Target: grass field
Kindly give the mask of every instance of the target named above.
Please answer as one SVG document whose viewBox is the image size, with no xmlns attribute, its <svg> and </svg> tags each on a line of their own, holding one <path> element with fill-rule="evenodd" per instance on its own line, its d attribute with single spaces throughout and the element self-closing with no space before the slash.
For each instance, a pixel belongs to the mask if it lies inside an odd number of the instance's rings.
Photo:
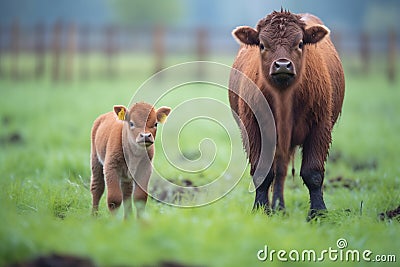
<svg viewBox="0 0 400 267">
<path fill-rule="evenodd" d="M 326 255 L 324 263 L 331 266 L 397 266 L 400 259 L 400 224 L 398 220 L 379 220 L 378 214 L 400 205 L 400 158 L 399 154 L 400 110 L 400 90 L 393 85 L 389 85 L 381 72 L 367 77 L 352 74 L 346 67 L 346 93 L 343 113 L 333 133 L 333 142 L 327 166 L 324 195 L 329 212 L 325 219 L 307 224 L 308 193 L 299 176 L 299 159 L 296 160 L 296 176 L 286 180 L 285 194 L 287 213 L 268 217 L 260 213 L 251 214 L 254 195 L 248 192 L 250 178 L 248 170 L 233 190 L 220 200 L 200 208 L 176 208 L 149 199 L 146 216 L 141 220 L 131 219 L 123 222 L 121 213 L 115 219 L 109 215 L 103 197 L 99 217 L 90 217 L 91 199 L 89 188 L 90 174 L 89 156 L 90 150 L 90 130 L 93 120 L 100 114 L 110 111 L 114 104 L 127 104 L 136 89 L 147 77 L 144 72 L 119 79 L 80 81 L 54 85 L 48 80 L 14 82 L 8 79 L 0 80 L 0 266 L 52 253 L 69 254 L 91 258 L 98 266 L 155 266 L 165 261 L 198 266 L 284 266 L 275 253 L 272 263 L 269 258 L 264 262 L 257 260 L 257 252 L 267 245 L 269 250 L 299 250 L 315 250 L 317 254 L 330 248 L 338 250 L 336 242 L 343 237 L 349 245 L 343 250 L 372 250 L 371 260 L 377 255 L 395 255 L 398 263 L 332 261 Z M 189 177 L 194 184 L 200 185 L 224 168 L 226 154 L 229 149 L 225 131 L 201 131 L 195 127 L 189 127 L 179 141 L 185 154 L 198 153 L 199 133 L 210 134 L 218 148 L 215 163 L 209 171 Z M 169 167 L 161 155 L 156 155 L 155 166 L 165 170 L 166 176 L 180 180 L 183 176 L 180 171 Z M 202 89 L 202 95 L 212 94 L 214 98 L 226 103 L 227 95 Z M 197 96 L 196 90 L 190 90 L 179 96 L 184 100 Z M 300 260 L 295 266 L 306 266 L 318 264 Z M 231 122 L 230 127 L 237 130 L 229 112 L 224 112 Z M 161 151 L 160 136 L 157 136 L 157 151 Z M 229 175 L 237 178 L 241 174 L 234 170 Z M 239 141 L 238 133 L 232 137 Z M 166 123 L 174 123 L 172 118 Z"/>
</svg>

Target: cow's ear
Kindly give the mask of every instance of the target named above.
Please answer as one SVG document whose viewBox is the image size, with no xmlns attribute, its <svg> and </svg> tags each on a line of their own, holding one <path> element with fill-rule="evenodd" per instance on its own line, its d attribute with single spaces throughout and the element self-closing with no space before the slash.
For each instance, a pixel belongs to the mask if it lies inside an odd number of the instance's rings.
<svg viewBox="0 0 400 267">
<path fill-rule="evenodd" d="M 127 115 L 128 111 L 126 107 L 122 105 L 115 105 L 113 108 L 116 115 L 117 115 L 119 120 L 126 120 Z"/>
<path fill-rule="evenodd" d="M 237 40 L 239 44 L 254 45 L 259 45 L 259 42 L 258 33 L 254 28 L 247 26 L 241 26 L 239 27 L 238 27 L 234 30 L 232 32 L 233 37 Z"/>
<path fill-rule="evenodd" d="M 330 31 L 326 26 L 322 25 L 316 25 L 318 26 L 313 26 L 305 29 L 304 39 L 304 43 L 308 44 L 312 44 L 316 43 L 320 41 L 326 36 L 330 34 Z"/>
<path fill-rule="evenodd" d="M 158 108 L 156 112 L 157 116 L 157 122 L 162 123 L 164 123 L 171 110 L 171 108 L 163 106 L 163 107 Z"/>
</svg>

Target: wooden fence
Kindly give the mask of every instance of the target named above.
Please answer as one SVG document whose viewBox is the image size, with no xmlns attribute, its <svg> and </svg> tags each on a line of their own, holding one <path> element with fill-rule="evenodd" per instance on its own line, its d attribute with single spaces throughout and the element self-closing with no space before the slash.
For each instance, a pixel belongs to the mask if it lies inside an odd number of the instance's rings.
<svg viewBox="0 0 400 267">
<path fill-rule="evenodd" d="M 191 60 L 207 60 L 211 58 L 210 53 L 232 55 L 232 60 L 239 46 L 232 39 L 228 30 L 212 30 L 204 28 L 190 29 L 177 28 L 173 29 L 167 29 L 161 26 L 149 29 L 135 29 L 119 27 L 114 25 L 96 26 L 80 25 L 58 21 L 51 25 L 46 25 L 40 22 L 30 27 L 22 27 L 16 19 L 11 25 L 0 25 L 0 78 L 11 78 L 15 80 L 38 79 L 49 76 L 53 82 L 70 81 L 78 79 L 87 80 L 98 76 L 110 78 L 115 78 L 123 72 L 116 59 L 131 54 L 143 54 L 151 57 L 153 66 L 149 71 L 154 73 L 166 67 L 166 58 L 172 54 L 192 54 Z M 372 55 L 379 51 L 379 55 L 386 54 L 384 62 L 386 62 L 385 74 L 390 82 L 395 83 L 397 78 L 397 56 L 399 41 L 395 29 L 390 29 L 380 36 L 372 36 L 362 31 L 358 36 L 337 32 L 333 33 L 333 41 L 341 54 L 357 55 L 359 59 L 359 73 L 365 75 L 371 72 Z M 90 62 L 93 54 L 100 58 L 98 66 L 94 69 Z M 27 56 L 32 62 L 28 68 L 25 63 Z M 139 64 L 138 68 L 143 67 Z"/>
</svg>

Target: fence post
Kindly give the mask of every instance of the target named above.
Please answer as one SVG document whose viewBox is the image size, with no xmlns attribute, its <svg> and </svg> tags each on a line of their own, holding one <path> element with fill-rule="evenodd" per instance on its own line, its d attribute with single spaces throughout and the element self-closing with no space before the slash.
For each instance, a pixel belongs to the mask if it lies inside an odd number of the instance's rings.
<svg viewBox="0 0 400 267">
<path fill-rule="evenodd" d="M 61 21 L 57 21 L 54 25 L 53 27 L 52 36 L 52 80 L 55 82 L 59 80 L 60 72 L 61 49 L 61 37 L 63 26 Z"/>
<path fill-rule="evenodd" d="M 165 55 L 165 30 L 163 26 L 159 25 L 158 25 L 154 28 L 153 45 L 154 52 L 155 58 L 155 64 L 154 73 L 156 73 L 162 70 L 164 65 Z"/>
<path fill-rule="evenodd" d="M 206 60 L 207 52 L 208 52 L 207 45 L 208 34 L 206 29 L 204 28 L 198 28 L 196 34 L 197 50 L 196 52 L 197 56 L 197 60 L 202 61 Z M 200 78 L 204 76 L 204 73 L 203 64 L 201 64 L 199 65 L 198 74 Z"/>
<path fill-rule="evenodd" d="M 337 51 L 339 55 L 341 55 L 342 49 L 342 36 L 341 32 L 337 31 L 336 31 L 332 34 L 333 36 L 333 41 L 335 48 Z"/>
<path fill-rule="evenodd" d="M 394 29 L 393 28 L 389 30 L 388 43 L 388 78 L 389 82 L 393 84 L 394 83 L 396 82 L 396 76 L 397 72 L 396 65 L 396 33 Z"/>
<path fill-rule="evenodd" d="M 19 20 L 15 19 L 11 27 L 11 40 L 10 47 L 12 56 L 11 59 L 11 75 L 16 81 L 19 77 L 19 74 L 18 65 L 20 49 L 20 31 Z"/>
<path fill-rule="evenodd" d="M 360 37 L 360 50 L 361 62 L 362 66 L 361 66 L 363 74 L 368 74 L 370 70 L 370 41 L 369 34 L 364 32 L 363 32 Z"/>
<path fill-rule="evenodd" d="M 3 56 L 3 36 L 4 32 L 3 25 L 0 24 L 0 77 L 3 77 L 3 70 L 2 66 Z"/>
<path fill-rule="evenodd" d="M 66 48 L 66 56 L 65 61 L 66 59 L 65 74 L 65 80 L 70 81 L 73 79 L 74 61 L 76 46 L 76 26 L 73 22 L 68 25 L 67 35 Z"/>
<path fill-rule="evenodd" d="M 40 22 L 36 24 L 35 29 L 35 42 L 34 49 L 36 57 L 35 72 L 35 76 L 37 79 L 43 76 L 45 68 L 45 28 L 44 23 Z"/>
<path fill-rule="evenodd" d="M 79 66 L 80 66 L 79 70 L 81 79 L 86 80 L 89 78 L 89 69 L 88 64 L 89 57 L 88 59 L 89 47 L 89 38 L 90 30 L 89 26 L 85 24 L 81 26 L 80 30 L 79 39 L 79 45 L 80 57 Z"/>
<path fill-rule="evenodd" d="M 117 49 L 116 38 L 116 28 L 114 25 L 110 25 L 105 27 L 105 48 L 106 64 L 106 75 L 110 78 L 114 77 L 115 75 L 115 59 Z"/>
</svg>

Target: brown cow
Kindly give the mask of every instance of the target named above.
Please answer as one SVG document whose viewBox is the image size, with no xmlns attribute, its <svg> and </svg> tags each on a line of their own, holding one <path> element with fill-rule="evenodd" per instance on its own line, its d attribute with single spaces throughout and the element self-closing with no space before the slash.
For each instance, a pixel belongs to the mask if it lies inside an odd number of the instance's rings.
<svg viewBox="0 0 400 267">
<path fill-rule="evenodd" d="M 97 214 L 99 202 L 105 188 L 105 180 L 107 185 L 107 201 L 109 209 L 113 214 L 123 201 L 124 207 L 124 217 L 127 218 L 132 212 L 132 194 L 134 186 L 134 198 L 138 217 L 144 208 L 147 200 L 147 186 L 152 170 L 151 162 L 154 154 L 154 143 L 157 127 L 157 123 L 163 122 L 170 112 L 170 107 L 162 107 L 156 110 L 149 104 L 141 102 L 133 105 L 129 110 L 123 106 L 114 106 L 114 112 L 109 112 L 98 117 L 95 121 L 92 129 L 91 138 L 91 168 L 92 172 L 91 183 L 91 189 L 93 204 L 93 214 Z"/>
<path fill-rule="evenodd" d="M 243 123 L 242 136 L 247 133 L 249 145 L 245 143 L 245 147 L 251 166 L 251 174 L 254 180 L 260 177 L 254 177 L 257 166 L 263 159 L 259 157 L 260 153 L 260 131 L 263 131 L 250 108 L 239 95 L 244 95 L 251 99 L 252 92 L 244 86 L 243 79 L 239 72 L 244 74 L 255 83 L 269 104 L 275 119 L 276 133 L 276 148 L 271 169 L 263 174 L 263 181 L 256 189 L 254 209 L 263 207 L 266 213 L 270 211 L 270 205 L 268 191 L 270 186 L 274 180 L 272 204 L 272 209 L 285 209 L 283 189 L 288 166 L 297 146 L 302 147 L 302 162 L 300 174 L 309 191 L 310 197 L 310 210 L 308 219 L 312 218 L 321 211 L 326 210 L 322 190 L 326 160 L 331 141 L 331 131 L 341 111 L 344 95 L 344 75 L 340 59 L 329 37 L 329 30 L 318 17 L 308 14 L 294 14 L 282 9 L 280 13 L 275 11 L 259 21 L 255 29 L 247 26 L 238 27 L 232 33 L 241 45 L 237 56 L 234 62 L 229 85 L 229 98 L 231 107 Z"/>
</svg>

